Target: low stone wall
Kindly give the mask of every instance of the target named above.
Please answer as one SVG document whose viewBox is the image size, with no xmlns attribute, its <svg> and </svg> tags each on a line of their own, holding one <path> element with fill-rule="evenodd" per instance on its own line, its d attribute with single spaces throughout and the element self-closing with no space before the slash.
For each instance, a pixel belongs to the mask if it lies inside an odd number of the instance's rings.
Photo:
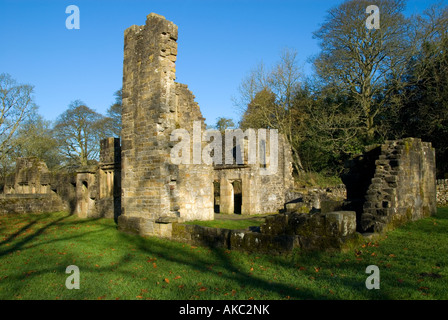
<svg viewBox="0 0 448 320">
<path fill-rule="evenodd" d="M 438 178 L 436 187 L 437 193 L 437 205 L 440 206 L 447 206 L 448 204 L 448 179 L 439 179 Z"/>
<path fill-rule="evenodd" d="M 64 211 L 68 210 L 67 205 L 58 195 L 54 194 L 14 194 L 12 195 L 0 195 L 0 215 L 13 214 L 40 213 L 51 212 Z"/>
<path fill-rule="evenodd" d="M 234 250 L 275 254 L 283 254 L 291 252 L 297 246 L 296 237 L 287 235 L 273 235 L 265 234 L 248 230 L 234 230 L 219 228 L 203 227 L 203 226 L 174 223 L 172 226 L 172 239 L 178 241 L 196 245 L 217 248 L 224 248 Z"/>
<path fill-rule="evenodd" d="M 342 209 L 343 203 L 347 196 L 347 191 L 344 184 L 326 188 L 304 188 L 296 190 L 287 194 L 287 201 L 285 204 L 284 211 L 287 212 L 308 213 L 313 210 L 318 210 L 322 213 L 337 211 Z"/>
<path fill-rule="evenodd" d="M 178 223 L 173 223 L 171 229 L 171 239 L 196 245 L 219 248 L 224 248 L 242 251 L 275 254 L 291 253 L 294 248 L 299 248 L 306 251 L 323 250 L 340 250 L 350 246 L 353 241 L 358 241 L 361 237 L 356 231 L 356 212 L 340 211 L 323 214 L 319 213 L 314 214 L 292 213 L 277 214 L 267 217 L 265 222 L 259 229 L 255 228 L 243 230 L 233 230 L 218 228 L 214 228 Z"/>
</svg>

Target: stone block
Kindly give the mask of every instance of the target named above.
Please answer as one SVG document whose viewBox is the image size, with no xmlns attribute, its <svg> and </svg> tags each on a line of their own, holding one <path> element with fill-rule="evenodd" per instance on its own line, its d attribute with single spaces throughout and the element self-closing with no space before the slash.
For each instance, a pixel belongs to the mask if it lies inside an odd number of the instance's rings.
<svg viewBox="0 0 448 320">
<path fill-rule="evenodd" d="M 354 234 L 356 231 L 356 212 L 352 211 L 340 211 L 336 212 L 325 213 L 327 227 L 328 232 L 330 236 L 341 237 L 345 237 Z"/>
</svg>

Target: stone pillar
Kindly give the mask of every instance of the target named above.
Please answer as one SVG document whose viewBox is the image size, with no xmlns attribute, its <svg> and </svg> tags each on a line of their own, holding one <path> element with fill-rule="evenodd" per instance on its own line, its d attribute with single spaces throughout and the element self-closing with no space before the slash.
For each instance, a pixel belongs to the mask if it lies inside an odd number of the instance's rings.
<svg viewBox="0 0 448 320">
<path fill-rule="evenodd" d="M 211 185 L 212 181 L 210 168 L 202 170 L 196 165 L 191 167 L 172 164 L 170 153 L 174 143 L 169 140 L 173 130 L 193 126 L 193 120 L 203 120 L 198 107 L 193 101 L 194 96 L 186 88 L 175 83 L 175 64 L 177 53 L 177 26 L 160 15 L 152 13 L 147 16 L 146 24 L 142 26 L 132 26 L 125 31 L 123 78 L 122 145 L 122 213 L 118 220 L 119 228 L 124 231 L 134 232 L 144 235 L 155 235 L 166 236 L 168 228 L 167 223 L 184 217 L 188 220 L 204 217 L 213 218 L 213 198 Z M 202 209 L 206 213 L 202 216 Z"/>
<path fill-rule="evenodd" d="M 229 214 L 233 214 L 234 212 L 234 193 L 233 186 L 230 181 L 225 178 L 221 178 L 220 183 L 220 213 Z"/>
<path fill-rule="evenodd" d="M 153 219 L 170 212 L 169 190 L 167 186 L 170 174 L 168 165 L 170 156 L 168 128 L 174 127 L 174 110 L 170 110 L 175 96 L 174 84 L 175 74 L 175 63 L 177 52 L 177 26 L 163 17 L 153 13 L 147 16 L 146 26 L 132 26 L 125 31 L 124 63 L 123 72 L 122 155 L 122 199 L 123 215 L 129 217 L 140 217 Z"/>
</svg>

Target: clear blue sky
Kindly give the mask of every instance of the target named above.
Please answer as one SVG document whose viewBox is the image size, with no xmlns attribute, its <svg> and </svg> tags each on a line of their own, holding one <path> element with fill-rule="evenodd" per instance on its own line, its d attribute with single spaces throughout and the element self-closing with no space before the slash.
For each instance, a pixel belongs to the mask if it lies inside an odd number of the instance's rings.
<svg viewBox="0 0 448 320">
<path fill-rule="evenodd" d="M 243 0 L 216 1 L 212 0 L 170 0 L 166 1 L 144 0 L 111 1 L 89 0 L 52 0 L 42 1 L 0 0 L 0 73 L 8 73 L 20 83 L 27 83 L 35 86 L 35 100 L 39 107 L 39 111 L 47 120 L 55 120 L 73 100 L 80 99 L 90 107 L 103 114 L 114 101 L 114 92 L 122 87 L 123 35 L 125 29 L 132 25 L 143 25 L 149 13 L 154 12 L 162 15 L 179 26 L 177 73 L 177 82 L 187 84 L 194 94 L 207 123 L 212 124 L 221 116 L 238 120 L 239 114 L 232 102 L 232 96 L 238 96 L 237 89 L 241 81 L 253 67 L 262 61 L 269 66 L 276 62 L 282 49 L 286 47 L 297 50 L 306 74 L 312 71 L 306 59 L 319 52 L 317 41 L 312 38 L 312 32 L 317 30 L 324 19 L 327 10 L 343 1 L 339 0 L 297 0 L 293 1 Z M 72 4 L 80 8 L 80 30 L 69 30 L 65 28 L 66 7 Z M 437 1 L 409 0 L 407 13 L 419 12 Z"/>
</svg>

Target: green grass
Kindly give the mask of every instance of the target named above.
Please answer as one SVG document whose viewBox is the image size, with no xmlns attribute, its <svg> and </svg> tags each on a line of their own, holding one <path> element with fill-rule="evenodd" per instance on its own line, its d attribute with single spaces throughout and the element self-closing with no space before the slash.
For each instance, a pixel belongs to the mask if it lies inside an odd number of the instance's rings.
<svg viewBox="0 0 448 320">
<path fill-rule="evenodd" d="M 326 175 L 322 173 L 309 171 L 306 171 L 301 173 L 299 177 L 295 177 L 295 184 L 299 186 L 310 187 L 324 188 L 341 185 L 343 180 L 338 176 Z"/>
<path fill-rule="evenodd" d="M 288 256 L 273 256 L 199 247 L 156 238 L 145 238 L 118 232 L 114 220 L 98 219 L 82 220 L 64 213 L 0 217 L 0 299 L 268 299 L 448 299 L 448 209 L 439 209 L 437 216 L 410 223 L 394 231 L 388 233 L 386 238 L 362 245 L 349 252 L 303 254 L 299 250 Z M 381 286 L 379 290 L 368 290 L 365 286 L 367 265 L 378 265 L 380 270 Z M 80 270 L 80 290 L 69 290 L 64 286 L 68 275 L 65 271 L 68 265 L 77 265 Z"/>
<path fill-rule="evenodd" d="M 235 230 L 242 229 L 246 229 L 252 226 L 260 226 L 264 222 L 264 218 L 251 218 L 249 219 L 222 220 L 198 221 L 200 220 L 186 222 L 185 224 L 199 225 L 202 226 L 216 228 L 221 228 Z"/>
</svg>

